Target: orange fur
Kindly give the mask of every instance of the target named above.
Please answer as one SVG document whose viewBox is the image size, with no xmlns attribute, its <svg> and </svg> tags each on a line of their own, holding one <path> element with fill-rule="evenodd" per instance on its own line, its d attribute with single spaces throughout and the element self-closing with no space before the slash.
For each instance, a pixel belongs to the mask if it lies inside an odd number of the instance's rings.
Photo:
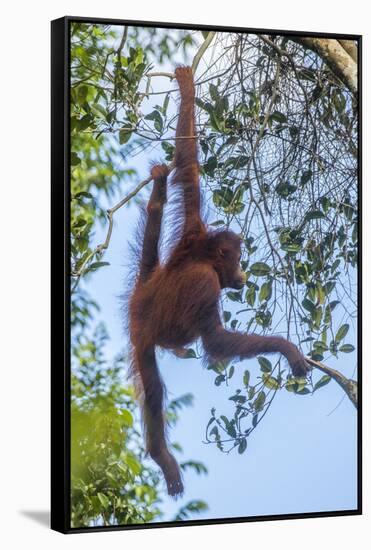
<svg viewBox="0 0 371 550">
<path fill-rule="evenodd" d="M 155 345 L 171 350 L 182 348 L 198 338 L 202 339 L 207 356 L 213 359 L 225 359 L 235 357 L 253 357 L 259 354 L 280 352 L 287 358 L 294 374 L 305 375 L 307 368 L 304 358 L 295 345 L 279 337 L 251 335 L 225 330 L 219 317 L 218 305 L 221 288 L 242 288 L 244 281 L 239 265 L 241 239 L 230 230 L 208 232 L 200 214 L 199 170 L 194 115 L 194 99 L 195 95 L 192 71 L 189 67 L 178 67 L 175 72 L 180 91 L 181 100 L 176 135 L 175 166 L 174 184 L 182 189 L 184 221 L 181 237 L 164 266 L 159 263 L 159 238 L 162 221 L 163 206 L 166 201 L 167 168 L 163 165 L 153 167 L 151 173 L 154 180 L 152 192 L 147 208 L 148 216 L 145 229 L 138 276 L 129 304 L 130 336 L 133 349 L 133 374 L 143 393 L 142 403 L 148 453 L 162 469 L 167 485 L 168 493 L 173 496 L 181 495 L 184 490 L 180 468 L 167 446 L 164 415 L 164 388 L 156 361 Z"/>
</svg>

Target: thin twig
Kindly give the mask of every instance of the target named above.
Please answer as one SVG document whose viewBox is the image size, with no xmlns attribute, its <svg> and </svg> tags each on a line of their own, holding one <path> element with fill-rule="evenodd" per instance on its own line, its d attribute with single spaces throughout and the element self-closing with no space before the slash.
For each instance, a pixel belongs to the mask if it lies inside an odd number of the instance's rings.
<svg viewBox="0 0 371 550">
<path fill-rule="evenodd" d="M 200 61 L 203 55 L 207 49 L 214 37 L 216 33 L 214 32 L 209 32 L 206 38 L 202 44 L 198 51 L 195 55 L 192 64 L 192 70 L 193 74 L 195 74 Z"/>
<path fill-rule="evenodd" d="M 207 49 L 216 33 L 214 32 L 209 32 L 206 38 L 195 55 L 192 64 L 192 71 L 194 75 L 199 63 L 203 55 Z M 175 74 L 170 72 L 150 72 L 145 75 L 149 78 L 161 76 L 167 77 L 171 79 L 175 79 Z"/>
<path fill-rule="evenodd" d="M 120 44 L 117 50 L 117 56 L 120 64 L 121 64 L 120 57 L 121 57 L 121 53 L 126 41 L 128 32 L 128 28 L 126 25 L 124 28 L 123 34 L 121 39 Z"/>
<path fill-rule="evenodd" d="M 71 292 L 73 293 L 77 286 L 79 281 L 91 259 L 97 254 L 102 254 L 109 246 L 113 229 L 113 217 L 116 211 L 130 201 L 133 197 L 137 195 L 140 190 L 152 181 L 152 177 L 150 176 L 142 181 L 135 187 L 133 191 L 128 194 L 115 205 L 106 211 L 109 225 L 108 226 L 106 237 L 104 242 L 96 246 L 86 258 L 77 271 L 72 273 L 72 276 L 77 278 L 76 279 Z M 170 173 L 174 168 L 174 162 L 171 162 L 168 166 L 168 172 Z"/>
</svg>

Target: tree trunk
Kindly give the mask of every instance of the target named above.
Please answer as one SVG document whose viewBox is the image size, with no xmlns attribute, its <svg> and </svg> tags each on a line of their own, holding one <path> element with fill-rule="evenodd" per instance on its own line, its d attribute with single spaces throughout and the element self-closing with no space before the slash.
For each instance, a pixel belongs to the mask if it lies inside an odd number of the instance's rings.
<svg viewBox="0 0 371 550">
<path fill-rule="evenodd" d="M 358 51 L 356 43 L 352 40 L 339 40 L 339 42 L 345 50 L 351 57 L 355 63 L 357 63 L 358 57 Z"/>
<path fill-rule="evenodd" d="M 336 76 L 355 94 L 357 93 L 357 64 L 354 58 L 356 54 L 356 45 L 351 41 L 345 40 L 341 42 L 334 39 L 327 39 L 311 37 L 293 37 L 292 40 L 310 49 L 319 55 L 329 67 Z"/>
</svg>

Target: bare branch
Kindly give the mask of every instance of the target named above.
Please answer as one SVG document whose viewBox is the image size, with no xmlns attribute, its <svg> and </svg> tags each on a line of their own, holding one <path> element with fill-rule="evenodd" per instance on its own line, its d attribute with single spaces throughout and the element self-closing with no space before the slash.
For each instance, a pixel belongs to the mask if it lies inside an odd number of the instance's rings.
<svg viewBox="0 0 371 550">
<path fill-rule="evenodd" d="M 125 25 L 123 33 L 119 46 L 117 50 L 117 54 L 119 61 L 120 65 L 121 63 L 120 58 L 122 50 L 126 42 L 128 31 L 128 27 L 126 26 Z"/>
<path fill-rule="evenodd" d="M 104 242 L 96 246 L 92 252 L 87 256 L 77 271 L 72 273 L 72 276 L 77 278 L 72 290 L 72 293 L 74 291 L 81 277 L 84 273 L 88 264 L 95 255 L 103 254 L 105 250 L 109 247 L 113 229 L 113 217 L 116 211 L 129 202 L 132 198 L 138 194 L 140 190 L 152 181 L 152 177 L 150 176 L 139 183 L 132 192 L 127 195 L 111 208 L 107 210 L 108 226 L 106 237 Z M 168 165 L 169 174 L 173 170 L 174 166 L 173 162 Z"/>
<path fill-rule="evenodd" d="M 193 74 L 195 74 L 199 63 L 203 55 L 207 49 L 214 37 L 216 33 L 214 32 L 209 32 L 206 38 L 202 44 L 198 51 L 195 55 L 192 64 L 192 68 Z"/>
<path fill-rule="evenodd" d="M 195 55 L 192 64 L 192 70 L 194 74 L 203 55 L 207 49 L 213 38 L 216 33 L 214 32 L 209 32 L 206 38 Z M 170 72 L 150 72 L 145 75 L 149 78 L 161 76 L 167 77 L 171 79 L 175 79 L 175 74 Z"/>
<path fill-rule="evenodd" d="M 163 77 L 167 77 L 171 79 L 174 79 L 175 77 L 174 73 L 168 72 L 151 72 L 144 75 L 147 76 L 149 78 L 163 76 Z"/>
<path fill-rule="evenodd" d="M 351 379 L 348 379 L 342 374 L 338 371 L 329 367 L 318 361 L 316 361 L 306 356 L 305 359 L 310 365 L 320 370 L 329 376 L 337 382 L 345 392 L 355 407 L 358 408 L 358 387 L 357 382 Z"/>
</svg>

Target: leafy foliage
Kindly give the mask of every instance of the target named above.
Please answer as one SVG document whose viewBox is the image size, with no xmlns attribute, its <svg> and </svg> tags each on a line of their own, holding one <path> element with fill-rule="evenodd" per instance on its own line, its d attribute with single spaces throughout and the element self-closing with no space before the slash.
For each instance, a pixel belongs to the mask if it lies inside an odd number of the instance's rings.
<svg viewBox="0 0 371 550">
<path fill-rule="evenodd" d="M 356 100 L 317 55 L 285 37 L 269 37 L 223 33 L 216 36 L 217 53 L 204 74 L 197 75 L 197 131 L 199 135 L 202 183 L 215 227 L 226 225 L 244 237 L 243 269 L 248 277 L 243 291 L 227 291 L 223 300 L 224 322 L 228 328 L 264 333 L 279 332 L 296 342 L 311 359 L 333 363 L 345 353 L 352 359 L 356 313 L 356 275 L 358 244 L 357 182 L 357 107 Z M 151 72 L 165 61 L 175 64 L 174 45 L 179 45 L 183 63 L 203 40 L 202 33 L 75 24 L 72 34 L 71 101 L 71 246 L 74 289 L 72 315 L 76 346 L 87 345 L 83 336 L 98 312 L 98 306 L 78 283 L 101 269 L 111 269 L 92 245 L 96 223 L 104 220 L 106 210 L 120 189 L 120 198 L 137 173 L 130 166 L 131 159 L 150 149 L 157 157 L 171 162 L 174 151 L 174 125 L 176 104 L 170 85 L 158 90 Z M 111 380 L 111 390 L 115 393 L 99 412 L 109 417 L 114 429 L 110 451 L 126 472 L 113 465 L 114 477 L 121 475 L 120 486 L 132 486 L 131 502 L 116 501 L 120 506 L 113 512 L 113 494 L 122 499 L 119 489 L 109 485 L 94 485 L 94 494 L 86 490 L 79 513 L 88 508 L 90 514 L 75 521 L 117 521 L 118 513 L 127 521 L 141 521 L 144 504 L 148 514 L 159 514 L 155 474 L 142 466 L 142 449 L 133 426 L 124 424 L 135 411 L 129 387 L 122 386 L 124 394 L 117 395 L 118 386 Z M 248 448 L 247 439 L 258 426 L 281 389 L 300 399 L 326 387 L 331 378 L 315 374 L 308 380 L 293 378 L 285 367 L 261 357 L 255 362 L 259 373 L 254 376 L 247 369 L 229 400 L 235 410 L 229 418 L 212 408 L 206 439 L 227 453 L 232 448 L 243 454 Z M 218 363 L 209 366 L 217 388 L 229 387 L 239 370 L 234 364 Z M 178 519 L 186 519 L 198 506 L 191 503 L 179 511 Z M 88 448 L 98 446 L 98 430 L 89 429 Z M 181 401 L 169 408 L 169 419 L 174 422 L 182 405 Z M 83 401 L 76 400 L 82 426 L 87 418 Z M 132 455 L 142 469 L 136 473 L 127 465 Z M 192 461 L 183 464 L 201 473 L 203 467 Z M 195 358 L 199 354 L 191 348 L 184 358 Z M 111 376 L 104 369 L 99 373 L 103 382 Z M 133 488 L 138 485 L 145 488 L 139 496 Z M 126 450 L 135 442 L 135 456 Z M 114 445 L 123 440 L 120 452 Z M 111 468 L 105 457 L 107 472 Z M 116 408 L 121 401 L 121 414 Z"/>
<path fill-rule="evenodd" d="M 92 340 L 81 338 L 81 342 L 73 350 L 73 367 L 71 391 L 71 442 L 72 526 L 77 527 L 92 525 L 112 525 L 148 522 L 161 515 L 159 508 L 158 478 L 152 470 L 143 466 L 144 452 L 141 435 L 134 424 L 135 406 L 132 389 L 124 385 L 122 378 L 123 366 L 122 361 L 116 361 L 112 367 L 108 367 L 103 357 L 103 350 L 107 337 L 101 325 L 96 331 Z"/>
<path fill-rule="evenodd" d="M 124 38 L 123 29 L 77 23 L 72 25 L 71 50 L 71 229 L 72 282 L 71 319 L 72 330 L 71 425 L 71 488 L 72 526 L 135 524 L 154 521 L 162 517 L 161 506 L 163 491 L 163 482 L 152 462 L 147 460 L 138 419 L 138 406 L 131 386 L 125 379 L 127 364 L 123 357 L 109 362 L 105 349 L 108 338 L 103 324 L 98 324 L 101 306 L 89 295 L 89 285 L 79 284 L 81 276 L 87 282 L 99 269 L 106 269 L 110 266 L 92 246 L 97 223 L 105 223 L 106 208 L 135 174 L 135 170 L 129 167 L 122 168 L 120 160 L 131 152 L 137 143 L 135 133 L 140 121 L 138 111 L 144 96 L 137 91 L 144 73 L 150 66 L 144 53 L 159 52 L 154 45 L 157 40 L 164 59 L 171 50 L 172 39 L 158 35 L 151 29 L 141 34 L 139 41 L 135 27 L 130 29 L 125 51 L 112 47 L 116 40 Z M 169 421 L 176 424 L 181 408 L 192 405 L 192 395 L 184 395 L 170 402 L 168 410 Z M 179 520 L 191 517 L 206 510 L 208 505 L 200 499 L 184 504 L 179 512 Z M 207 469 L 202 463 L 191 459 L 180 464 L 184 471 L 192 470 L 198 474 L 207 474 Z M 160 117 L 166 116 L 166 101 L 157 115 L 147 117 L 160 131 Z M 192 42 L 182 33 L 185 52 Z M 181 452 L 181 446 L 174 443 L 174 451 Z M 147 47 L 143 48 L 143 35 L 147 36 Z"/>
<path fill-rule="evenodd" d="M 104 356 L 104 348 L 108 337 L 103 325 L 99 325 L 91 339 L 81 335 L 73 348 L 73 368 L 71 386 L 71 484 L 72 527 L 83 527 L 94 525 L 112 525 L 145 523 L 161 518 L 162 479 L 145 458 L 145 451 L 143 447 L 143 438 L 136 419 L 137 407 L 132 387 L 124 383 L 125 364 L 123 359 L 114 360 L 113 366 L 108 366 Z M 178 420 L 178 411 L 192 404 L 192 395 L 186 394 L 169 403 L 169 419 L 174 425 Z M 186 518 L 188 513 L 197 514 L 207 509 L 207 504 L 199 499 L 185 504 L 178 513 L 179 517 Z M 181 463 L 183 471 L 192 470 L 198 474 L 207 474 L 207 469 L 202 463 L 192 460 Z M 173 448 L 178 451 L 182 448 L 177 444 Z"/>
<path fill-rule="evenodd" d="M 280 331 L 299 344 L 312 359 L 327 362 L 354 351 L 354 345 L 345 340 L 357 317 L 355 308 L 357 253 L 357 111 L 355 98 L 332 74 L 317 55 L 283 37 L 270 38 L 265 42 L 262 38 L 249 35 L 222 40 L 223 45 L 232 44 L 239 53 L 238 62 L 227 54 L 212 67 L 216 76 L 210 85 L 203 87 L 198 99 L 203 174 L 206 185 L 212 194 L 217 220 L 225 218 L 228 225 L 245 237 L 245 256 L 242 263 L 247 275 L 246 288 L 243 292 L 226 292 L 224 321 L 229 328 L 264 333 Z M 314 373 L 310 380 L 296 379 L 279 362 L 273 367 L 268 359 L 258 358 L 260 373 L 253 382 L 248 370 L 243 377 L 243 386 L 229 398 L 235 405 L 234 416 L 217 415 L 213 408 L 207 430 L 208 440 L 227 452 L 234 447 L 242 454 L 246 449 L 245 441 L 264 417 L 279 390 L 284 389 L 298 396 L 309 395 L 328 384 L 332 378 Z M 216 371 L 215 386 L 229 386 L 239 368 L 225 364 Z M 225 71 L 229 64 L 235 69 Z M 250 312 L 246 322 L 245 312 Z"/>
</svg>

